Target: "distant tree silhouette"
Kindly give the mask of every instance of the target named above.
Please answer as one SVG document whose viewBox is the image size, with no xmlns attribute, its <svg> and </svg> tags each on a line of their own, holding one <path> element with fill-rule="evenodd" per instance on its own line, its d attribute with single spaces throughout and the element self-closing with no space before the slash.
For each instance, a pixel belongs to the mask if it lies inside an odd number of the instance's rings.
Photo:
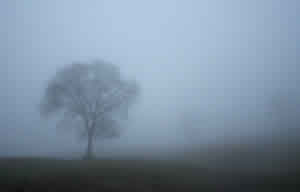
<svg viewBox="0 0 300 192">
<path fill-rule="evenodd" d="M 289 90 L 278 91 L 271 97 L 270 101 L 269 113 L 269 117 L 272 123 L 273 128 L 272 137 L 280 141 L 280 142 L 294 145 L 296 143 L 299 147 L 300 141 L 299 143 L 300 129 L 299 131 L 300 123 L 299 115 L 300 111 L 300 101 L 299 97 L 300 93 L 298 91 L 291 89 L 287 89 Z"/>
<path fill-rule="evenodd" d="M 56 114 L 62 117 L 57 125 L 60 127 L 69 127 L 78 129 L 80 135 L 88 140 L 85 156 L 86 160 L 93 158 L 93 145 L 95 138 L 108 138 L 115 137 L 120 135 L 120 125 L 119 123 L 121 119 L 127 118 L 127 111 L 130 106 L 136 99 L 139 88 L 136 81 L 125 80 L 121 75 L 118 67 L 112 64 L 102 61 L 85 64 L 74 64 L 68 65 L 57 71 L 56 75 L 49 82 L 41 102 L 40 109 L 41 115 L 47 117 L 50 115 Z"/>
</svg>

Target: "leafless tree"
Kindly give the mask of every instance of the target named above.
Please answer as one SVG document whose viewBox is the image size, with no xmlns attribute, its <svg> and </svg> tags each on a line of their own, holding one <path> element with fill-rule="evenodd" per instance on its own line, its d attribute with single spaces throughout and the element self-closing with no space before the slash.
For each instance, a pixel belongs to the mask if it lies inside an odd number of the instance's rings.
<svg viewBox="0 0 300 192">
<path fill-rule="evenodd" d="M 58 123 L 59 126 L 75 128 L 79 131 L 80 135 L 87 139 L 88 143 L 85 158 L 89 159 L 93 157 L 93 143 L 96 138 L 109 138 L 119 136 L 120 132 L 119 120 L 127 116 L 128 109 L 135 100 L 138 95 L 139 88 L 136 81 L 127 80 L 121 76 L 119 68 L 112 64 L 102 61 L 85 64 L 74 64 L 68 65 L 57 71 L 53 79 L 50 80 L 43 96 L 40 108 L 42 116 L 47 117 L 54 114 L 63 116 Z"/>
</svg>

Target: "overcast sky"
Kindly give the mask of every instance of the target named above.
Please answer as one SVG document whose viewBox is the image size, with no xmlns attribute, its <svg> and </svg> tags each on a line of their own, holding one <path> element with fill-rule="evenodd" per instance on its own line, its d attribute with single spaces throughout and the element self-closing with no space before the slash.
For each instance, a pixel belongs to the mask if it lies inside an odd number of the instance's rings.
<svg viewBox="0 0 300 192">
<path fill-rule="evenodd" d="M 137 79 L 143 90 L 138 103 L 132 111 L 129 122 L 124 126 L 126 130 L 119 140 L 98 143 L 97 149 L 109 151 L 139 150 L 176 147 L 185 142 L 186 137 L 194 137 L 195 130 L 191 131 L 182 129 L 182 119 L 187 116 L 194 120 L 197 129 L 196 140 L 201 141 L 198 145 L 219 142 L 235 136 L 242 137 L 269 131 L 251 125 L 256 124 L 250 119 L 264 119 L 266 102 L 271 95 L 279 89 L 290 90 L 298 90 L 297 83 L 300 68 L 299 63 L 300 3 L 296 0 L 180 0 L 53 0 L 49 1 L 31 0 L 22 1 L 12 0 L 2 0 L 0 4 L 0 76 L 1 81 L 0 120 L 0 155 L 51 154 L 82 151 L 86 143 L 77 141 L 75 134 L 55 129 L 55 122 L 40 119 L 38 107 L 44 88 L 57 69 L 74 61 L 89 62 L 98 59 L 103 59 L 120 66 L 122 71 L 130 77 Z M 237 126 L 237 121 L 243 121 L 245 126 Z"/>
</svg>

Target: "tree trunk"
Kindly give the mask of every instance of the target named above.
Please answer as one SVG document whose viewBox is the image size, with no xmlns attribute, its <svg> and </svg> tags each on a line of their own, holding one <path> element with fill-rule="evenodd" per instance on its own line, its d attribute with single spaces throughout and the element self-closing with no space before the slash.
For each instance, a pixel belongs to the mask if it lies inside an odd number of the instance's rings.
<svg viewBox="0 0 300 192">
<path fill-rule="evenodd" d="M 88 142 L 86 152 L 84 159 L 91 160 L 89 159 L 93 159 L 93 134 L 89 133 L 88 134 Z"/>
</svg>

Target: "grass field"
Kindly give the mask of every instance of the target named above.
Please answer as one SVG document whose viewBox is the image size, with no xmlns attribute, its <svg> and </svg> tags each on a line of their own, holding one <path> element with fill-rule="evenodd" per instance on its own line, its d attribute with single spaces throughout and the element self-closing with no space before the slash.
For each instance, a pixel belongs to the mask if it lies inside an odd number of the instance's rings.
<svg viewBox="0 0 300 192">
<path fill-rule="evenodd" d="M 291 175 L 254 177 L 248 176 L 238 176 L 227 174 L 216 174 L 198 165 L 176 161 L 156 160 L 67 160 L 63 160 L 40 158 L 4 158 L 0 160 L 0 191 L 72 191 L 94 192 L 99 191 L 158 191 L 234 191 L 289 191 L 288 188 L 294 191 L 297 186 L 298 178 L 297 174 Z"/>
</svg>

